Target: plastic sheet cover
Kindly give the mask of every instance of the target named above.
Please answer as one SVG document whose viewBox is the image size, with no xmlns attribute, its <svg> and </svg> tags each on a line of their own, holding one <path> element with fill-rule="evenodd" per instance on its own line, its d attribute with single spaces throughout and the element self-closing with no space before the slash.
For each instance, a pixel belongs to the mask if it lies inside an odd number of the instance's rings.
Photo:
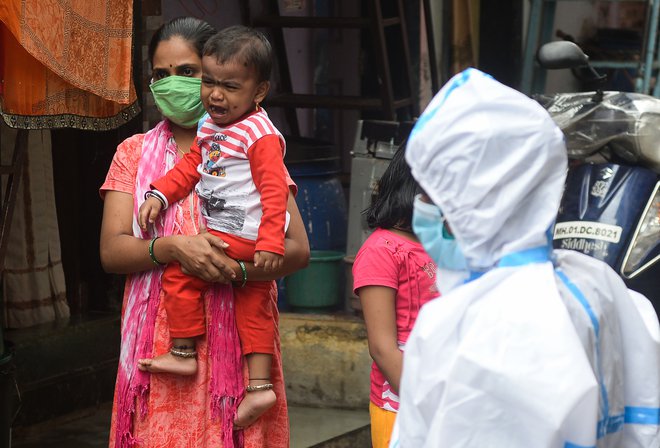
<svg viewBox="0 0 660 448">
<path fill-rule="evenodd" d="M 602 100 L 598 103 L 595 92 L 582 92 L 578 93 L 562 93 L 551 95 L 539 95 L 535 98 L 549 113 L 565 134 L 568 156 L 575 159 L 603 159 L 618 162 L 638 164 L 660 172 L 660 99 L 642 94 L 626 92 L 604 92 Z"/>
</svg>

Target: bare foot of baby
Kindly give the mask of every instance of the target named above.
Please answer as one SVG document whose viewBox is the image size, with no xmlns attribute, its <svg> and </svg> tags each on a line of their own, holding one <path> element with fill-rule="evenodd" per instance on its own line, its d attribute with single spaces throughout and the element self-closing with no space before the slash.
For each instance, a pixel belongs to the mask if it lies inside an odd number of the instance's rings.
<svg viewBox="0 0 660 448">
<path fill-rule="evenodd" d="M 189 375 L 194 375 L 197 371 L 197 362 L 196 358 L 185 358 L 172 355 L 170 352 L 164 354 L 150 359 L 142 359 L 138 360 L 138 369 L 142 371 L 147 371 L 153 373 L 169 373 L 188 376 Z"/>
<path fill-rule="evenodd" d="M 267 390 L 247 392 L 245 396 L 239 405 L 237 411 L 237 415 L 234 424 L 236 427 L 243 428 L 248 426 L 255 422 L 260 416 L 274 405 L 276 401 L 276 393 L 271 389 Z"/>
</svg>

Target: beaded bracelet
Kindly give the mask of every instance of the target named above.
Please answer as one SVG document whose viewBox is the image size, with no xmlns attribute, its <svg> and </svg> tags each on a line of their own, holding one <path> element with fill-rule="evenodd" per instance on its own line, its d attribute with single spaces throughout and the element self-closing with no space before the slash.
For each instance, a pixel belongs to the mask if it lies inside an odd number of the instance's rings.
<svg viewBox="0 0 660 448">
<path fill-rule="evenodd" d="M 160 237 L 158 237 L 157 236 L 152 239 L 151 240 L 148 247 L 149 254 L 152 261 L 156 266 L 161 266 L 165 264 L 165 263 L 160 262 L 156 257 L 154 253 L 154 245 L 155 241 Z"/>
<path fill-rule="evenodd" d="M 247 279 L 247 272 L 246 267 L 243 261 L 239 260 L 236 260 L 240 267 L 242 272 L 242 282 L 240 286 L 240 287 L 244 287 L 246 285 Z"/>
</svg>

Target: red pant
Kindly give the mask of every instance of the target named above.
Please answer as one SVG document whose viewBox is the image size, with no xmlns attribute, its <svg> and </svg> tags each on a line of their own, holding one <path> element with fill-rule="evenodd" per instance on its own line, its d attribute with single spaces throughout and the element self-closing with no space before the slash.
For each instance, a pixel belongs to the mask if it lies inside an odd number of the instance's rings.
<svg viewBox="0 0 660 448">
<path fill-rule="evenodd" d="M 202 297 L 205 290 L 210 286 L 208 282 L 182 272 L 179 263 L 169 263 L 162 276 L 162 286 L 164 293 L 164 305 L 167 315 L 171 338 L 191 338 L 205 334 L 205 317 Z M 252 353 L 274 354 L 275 325 L 273 307 L 273 303 L 270 296 L 273 281 L 248 281 L 245 287 L 233 287 L 237 326 L 244 355 Z M 223 239 L 229 246 L 225 251 L 229 257 L 241 260 L 252 260 L 254 255 L 255 242 L 209 229 L 210 233 Z"/>
</svg>

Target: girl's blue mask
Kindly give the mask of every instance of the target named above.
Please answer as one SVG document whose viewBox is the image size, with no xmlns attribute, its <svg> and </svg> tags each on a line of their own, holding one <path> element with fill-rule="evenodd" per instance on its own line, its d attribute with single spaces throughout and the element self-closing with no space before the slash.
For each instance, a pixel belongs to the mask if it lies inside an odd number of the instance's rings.
<svg viewBox="0 0 660 448">
<path fill-rule="evenodd" d="M 464 256 L 457 243 L 454 237 L 449 234 L 445 228 L 444 219 L 440 210 L 437 206 L 425 202 L 421 200 L 420 195 L 416 195 L 413 205 L 412 227 L 414 232 L 420 241 L 428 255 L 434 260 L 438 268 L 443 269 L 457 271 L 463 271 L 467 270 L 467 265 Z"/>
</svg>

